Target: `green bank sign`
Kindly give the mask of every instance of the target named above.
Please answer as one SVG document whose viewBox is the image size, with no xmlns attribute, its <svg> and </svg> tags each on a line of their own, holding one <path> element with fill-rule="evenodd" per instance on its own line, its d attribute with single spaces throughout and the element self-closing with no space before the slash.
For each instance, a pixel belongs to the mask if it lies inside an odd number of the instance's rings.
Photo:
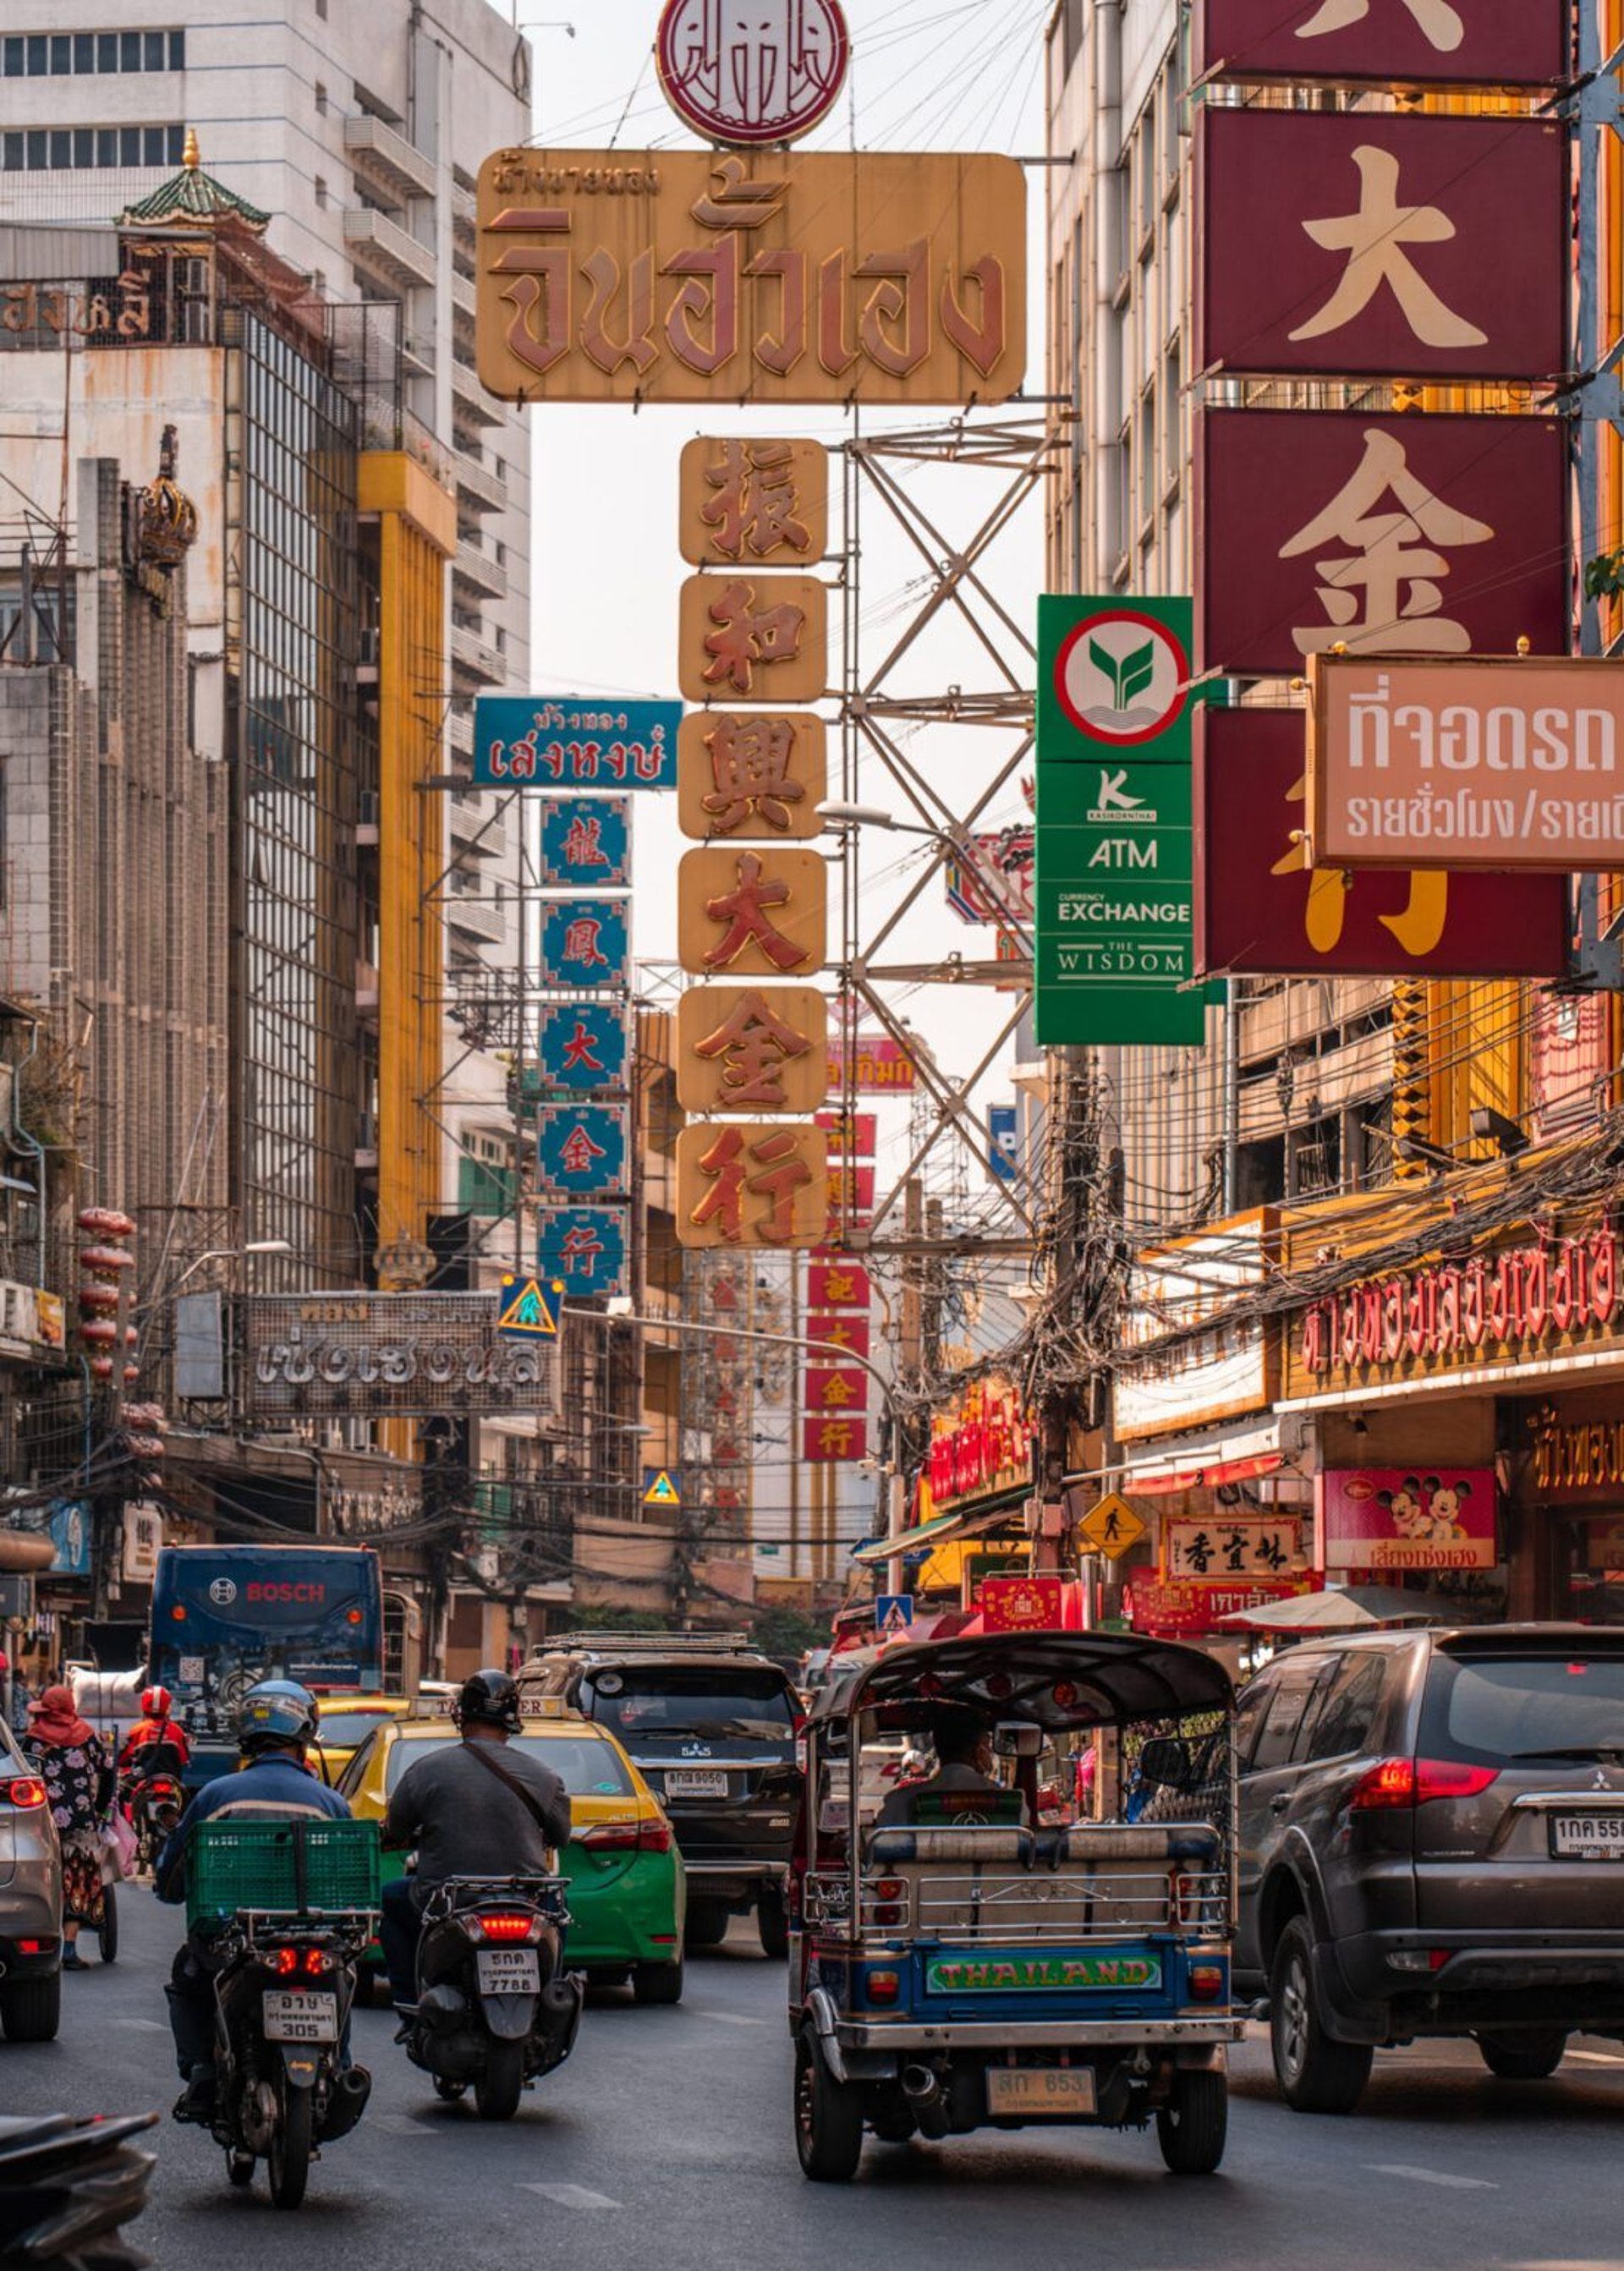
<svg viewBox="0 0 1624 2271">
<path fill-rule="evenodd" d="M 1194 979 L 1190 600 L 1046 596 L 1039 600 L 1035 924 L 1037 1039 L 1043 1044 L 1197 1044 L 1204 1038 L 1204 990 Z"/>
<path fill-rule="evenodd" d="M 945 1994 L 1089 1989 L 1157 1990 L 1163 1982 L 1159 1959 L 1137 1953 L 1057 1955 L 941 1956 L 927 1963 L 927 1992 Z"/>
</svg>

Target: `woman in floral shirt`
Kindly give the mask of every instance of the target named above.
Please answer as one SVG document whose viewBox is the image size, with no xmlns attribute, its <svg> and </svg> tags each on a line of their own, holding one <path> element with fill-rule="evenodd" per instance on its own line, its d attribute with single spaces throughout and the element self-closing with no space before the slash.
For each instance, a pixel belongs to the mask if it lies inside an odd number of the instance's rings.
<svg viewBox="0 0 1624 2271">
<path fill-rule="evenodd" d="M 65 1910 L 88 1915 L 101 1898 L 102 1857 L 101 1827 L 113 1793 L 114 1776 L 108 1751 L 89 1724 L 79 1716 L 71 1690 L 65 1686 L 48 1686 L 29 1708 L 29 1729 L 25 1746 L 44 1781 L 63 1854 Z M 77 1950 L 78 1922 L 65 1915 L 63 1969 L 85 1968 Z"/>
</svg>

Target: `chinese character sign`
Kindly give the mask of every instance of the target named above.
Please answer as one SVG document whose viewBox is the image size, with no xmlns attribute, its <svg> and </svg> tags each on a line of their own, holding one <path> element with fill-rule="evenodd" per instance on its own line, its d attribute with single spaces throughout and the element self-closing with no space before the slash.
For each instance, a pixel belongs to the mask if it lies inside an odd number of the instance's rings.
<svg viewBox="0 0 1624 2271">
<path fill-rule="evenodd" d="M 541 1276 L 563 1284 L 565 1299 L 623 1295 L 628 1290 L 628 1228 L 630 1210 L 623 1207 L 543 1207 L 537 1209 L 537 1266 Z"/>
<path fill-rule="evenodd" d="M 560 788 L 667 788 L 674 785 L 676 738 L 683 711 L 680 703 L 656 701 L 606 702 L 570 696 L 502 695 L 476 698 L 473 779 L 473 786 Z"/>
<path fill-rule="evenodd" d="M 805 1337 L 816 1345 L 806 1359 L 809 1366 L 841 1363 L 846 1358 L 867 1358 L 870 1355 L 871 1327 L 869 1319 L 834 1313 L 808 1314 L 806 1321 Z M 808 1275 L 819 1265 L 808 1264 Z"/>
<path fill-rule="evenodd" d="M 829 548 L 829 452 L 823 445 L 810 441 L 697 438 L 683 446 L 680 475 L 680 541 L 683 557 L 696 566 L 814 567 Z"/>
<path fill-rule="evenodd" d="M 1524 635 L 1537 654 L 1565 652 L 1568 624 L 1568 468 L 1562 421 L 1532 417 L 1379 416 L 1355 412 L 1220 411 L 1203 414 L 1197 440 L 1202 489 L 1199 667 L 1243 675 L 1297 674 L 1308 657 L 1343 643 L 1350 652 L 1428 656 L 1514 652 Z"/>
<path fill-rule="evenodd" d="M 630 800 L 623 797 L 547 798 L 542 801 L 538 880 L 543 888 L 583 888 L 624 889 L 630 882 Z"/>
<path fill-rule="evenodd" d="M 541 1012 L 538 1041 L 538 1064 L 542 1083 L 548 1088 L 572 1091 L 621 1090 L 629 1082 L 629 1041 L 625 1011 L 618 1005 L 588 1001 L 550 1005 Z"/>
<path fill-rule="evenodd" d="M 691 1124 L 678 1135 L 676 1224 L 679 1243 L 689 1247 L 763 1246 L 783 1249 L 816 1245 L 825 1237 L 828 1221 L 827 1151 L 822 1133 L 807 1125 L 733 1123 Z"/>
<path fill-rule="evenodd" d="M 802 1456 L 810 1463 L 846 1463 L 859 1461 L 868 1456 L 867 1420 L 837 1412 L 804 1417 L 802 1424 Z"/>
<path fill-rule="evenodd" d="M 678 678 L 684 697 L 700 704 L 800 703 L 819 699 L 825 694 L 828 674 L 828 613 L 826 587 L 814 577 L 761 575 L 748 570 L 734 576 L 703 574 L 686 578 L 681 594 Z"/>
<path fill-rule="evenodd" d="M 705 710 L 685 718 L 679 739 L 678 772 L 679 820 L 683 835 L 703 841 L 720 838 L 786 839 L 816 837 L 824 826 L 818 808 L 828 794 L 826 726 L 814 712 L 775 713 Z"/>
<path fill-rule="evenodd" d="M 481 382 L 503 400 L 801 402 L 998 403 L 1020 387 L 1025 360 L 1025 185 L 1018 165 L 1004 156 L 854 154 L 718 156 L 711 152 L 624 153 L 512 148 L 492 154 L 480 169 L 477 353 Z"/>
<path fill-rule="evenodd" d="M 1173 1520 L 1163 1523 L 1164 1575 L 1173 1582 L 1232 1582 L 1248 1577 L 1270 1579 L 1290 1575 L 1294 1563 L 1302 1567 L 1301 1525 L 1296 1518 L 1265 1516 L 1249 1512 L 1239 1517 Z"/>
<path fill-rule="evenodd" d="M 1204 199 L 1197 368 L 1212 370 L 1548 378 L 1568 361 L 1566 299 L 1569 228 L 1567 137 L 1557 123 L 1523 119 L 1375 117 L 1205 106 L 1199 111 L 1198 149 Z"/>
<path fill-rule="evenodd" d="M 627 1106 L 580 1104 L 542 1107 L 537 1115 L 536 1143 L 540 1177 L 544 1187 L 573 1196 L 592 1197 L 625 1191 L 629 1175 L 629 1114 Z"/>
<path fill-rule="evenodd" d="M 745 987 L 719 985 L 691 988 L 680 999 L 677 1014 L 677 1081 L 679 1102 L 687 1113 L 808 1113 L 822 1102 L 827 1089 L 827 1008 L 823 996 L 810 987 Z"/>
<path fill-rule="evenodd" d="M 865 1413 L 868 1407 L 870 1380 L 866 1371 L 855 1365 L 809 1367 L 803 1375 L 802 1404 L 808 1413 Z"/>
<path fill-rule="evenodd" d="M 784 978 L 811 976 L 823 968 L 826 956 L 828 870 L 817 853 L 799 850 L 718 848 L 695 849 L 683 855 L 679 870 L 679 955 L 683 969 L 698 975 Z"/>
<path fill-rule="evenodd" d="M 867 1270 L 856 1263 L 832 1260 L 808 1262 L 807 1273 L 807 1296 L 809 1311 L 856 1311 L 868 1315 L 873 1292 Z"/>
<path fill-rule="evenodd" d="M 625 902 L 607 899 L 569 900 L 547 903 L 542 910 L 538 972 L 542 985 L 592 988 L 615 988 L 625 986 L 629 971 L 629 938 Z"/>
<path fill-rule="evenodd" d="M 1506 86 L 1555 85 L 1568 77 L 1568 0 L 1196 0 L 1196 78 L 1213 72 L 1248 78 L 1331 79 Z"/>
</svg>

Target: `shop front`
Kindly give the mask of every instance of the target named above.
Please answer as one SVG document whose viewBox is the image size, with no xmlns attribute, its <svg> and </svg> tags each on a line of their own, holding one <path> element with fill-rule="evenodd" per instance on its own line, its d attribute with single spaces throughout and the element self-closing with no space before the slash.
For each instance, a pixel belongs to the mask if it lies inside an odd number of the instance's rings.
<svg viewBox="0 0 1624 2271">
<path fill-rule="evenodd" d="M 1596 1625 L 1624 1626 L 1624 1386 L 1570 1396 L 1509 1402 L 1505 1408 L 1508 1440 L 1523 1447 L 1508 1454 L 1527 1514 L 1526 1527 L 1533 1561 L 1532 1594 L 1539 1615 Z"/>
</svg>

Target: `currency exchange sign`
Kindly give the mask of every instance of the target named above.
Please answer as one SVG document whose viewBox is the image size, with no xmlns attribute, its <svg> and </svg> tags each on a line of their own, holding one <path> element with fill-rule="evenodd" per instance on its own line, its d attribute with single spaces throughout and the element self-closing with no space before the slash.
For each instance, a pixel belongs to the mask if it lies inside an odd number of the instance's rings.
<svg viewBox="0 0 1624 2271">
<path fill-rule="evenodd" d="M 1198 115 L 1197 160 L 1203 192 L 1196 368 L 1212 371 L 1547 379 L 1570 361 L 1566 301 L 1571 234 L 1567 130 L 1550 121 L 1323 114 L 1204 105 Z"/>
<path fill-rule="evenodd" d="M 539 695 L 501 695 L 476 698 L 472 783 L 474 786 L 559 789 L 573 787 L 663 789 L 676 786 L 675 752 L 683 705 L 674 701 L 627 701 Z"/>
<path fill-rule="evenodd" d="M 1194 981 L 1193 876 L 1189 645 L 1194 604 L 1188 599 L 1131 600 L 1047 596 L 1039 600 L 1034 1014 L 1041 1044 L 1198 1044 L 1204 1037 L 1204 998 Z"/>
<path fill-rule="evenodd" d="M 1020 386 L 1025 364 L 1025 186 L 1018 164 L 997 154 L 628 153 L 508 148 L 486 159 L 479 180 L 478 365 L 482 383 L 504 400 L 625 401 L 963 404 L 1002 402 Z"/>
<path fill-rule="evenodd" d="M 1568 77 L 1568 0 L 1196 0 L 1196 78 L 1211 74 L 1248 79 L 1287 78 L 1510 86 L 1555 85 Z"/>
</svg>

